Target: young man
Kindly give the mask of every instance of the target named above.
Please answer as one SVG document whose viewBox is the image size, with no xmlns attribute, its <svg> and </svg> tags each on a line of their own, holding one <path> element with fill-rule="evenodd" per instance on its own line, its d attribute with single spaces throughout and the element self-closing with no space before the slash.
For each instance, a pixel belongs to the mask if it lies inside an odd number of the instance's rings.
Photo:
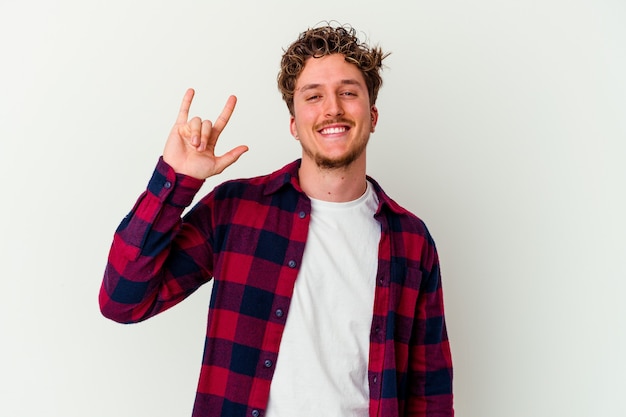
<svg viewBox="0 0 626 417">
<path fill-rule="evenodd" d="M 214 148 L 235 107 L 236 97 L 230 97 L 216 122 L 187 117 L 194 93 L 189 89 L 148 187 L 115 233 L 100 295 L 101 312 L 107 317 L 123 323 L 142 321 L 175 305 L 213 278 L 206 342 L 193 416 L 261 417 L 310 416 L 452 416 L 452 366 L 445 324 L 438 257 L 432 239 L 422 221 L 389 198 L 372 178 L 366 176 L 366 144 L 378 121 L 376 98 L 382 81 L 379 74 L 385 54 L 358 41 L 352 28 L 324 26 L 305 31 L 284 53 L 278 83 L 289 110 L 291 133 L 302 145 L 302 158 L 267 176 L 226 182 L 215 189 L 180 219 L 206 178 L 221 173 L 248 149 L 240 145 L 222 156 L 214 156 Z"/>
</svg>

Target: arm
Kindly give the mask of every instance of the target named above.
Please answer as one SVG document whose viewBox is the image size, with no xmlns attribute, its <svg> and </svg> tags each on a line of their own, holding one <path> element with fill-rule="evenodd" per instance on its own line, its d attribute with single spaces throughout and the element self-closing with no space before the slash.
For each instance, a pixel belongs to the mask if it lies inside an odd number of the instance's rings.
<svg viewBox="0 0 626 417">
<path fill-rule="evenodd" d="M 231 96 L 215 124 L 195 118 L 188 120 L 188 113 L 194 93 L 190 88 L 185 95 L 175 124 L 167 140 L 163 156 L 160 160 L 146 190 L 140 197 L 132 210 L 121 223 L 116 231 L 110 251 L 99 298 L 102 314 L 116 321 L 128 323 L 146 319 L 178 303 L 210 278 L 212 273 L 212 253 L 206 236 L 193 226 L 193 222 L 181 220 L 182 211 L 190 204 L 206 178 L 220 173 L 227 167 L 236 161 L 247 148 L 240 146 L 219 157 L 214 156 L 214 149 L 218 138 L 230 118 L 236 102 L 235 96 Z"/>
<path fill-rule="evenodd" d="M 432 240 L 423 258 L 427 267 L 424 272 L 420 292 L 416 306 L 413 336 L 410 343 L 409 369 L 408 380 L 409 393 L 405 410 L 405 416 L 442 417 L 450 417 L 454 415 L 453 407 L 452 376 L 452 361 L 445 321 L 441 278 L 438 258 L 434 244 Z"/>
</svg>

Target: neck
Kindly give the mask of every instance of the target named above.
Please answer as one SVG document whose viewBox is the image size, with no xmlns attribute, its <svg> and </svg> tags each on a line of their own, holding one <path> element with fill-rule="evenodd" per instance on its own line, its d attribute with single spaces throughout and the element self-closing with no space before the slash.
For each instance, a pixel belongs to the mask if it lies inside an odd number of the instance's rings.
<svg viewBox="0 0 626 417">
<path fill-rule="evenodd" d="M 309 197 L 320 200 L 334 202 L 343 202 L 352 201 L 362 196 L 366 189 L 366 176 L 365 163 L 358 160 L 346 167 L 331 169 L 324 169 L 319 167 L 311 160 L 303 158 L 299 171 L 299 178 L 300 184 L 303 190 Z"/>
</svg>

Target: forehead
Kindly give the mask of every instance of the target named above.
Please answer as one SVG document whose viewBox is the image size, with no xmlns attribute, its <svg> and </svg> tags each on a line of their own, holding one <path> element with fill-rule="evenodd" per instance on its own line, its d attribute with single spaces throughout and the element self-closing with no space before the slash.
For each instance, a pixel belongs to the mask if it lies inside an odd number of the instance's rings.
<svg viewBox="0 0 626 417">
<path fill-rule="evenodd" d="M 360 69 L 354 64 L 347 62 L 344 55 L 340 54 L 334 54 L 316 58 L 312 57 L 308 58 L 303 69 L 296 80 L 296 91 L 308 85 L 314 84 L 318 86 L 346 83 L 347 82 L 365 87 L 365 79 Z"/>
</svg>

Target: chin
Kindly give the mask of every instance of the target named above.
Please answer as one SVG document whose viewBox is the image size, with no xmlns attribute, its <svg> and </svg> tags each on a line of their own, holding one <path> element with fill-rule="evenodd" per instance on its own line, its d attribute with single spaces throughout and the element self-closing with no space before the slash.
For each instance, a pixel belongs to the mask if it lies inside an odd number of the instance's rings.
<svg viewBox="0 0 626 417">
<path fill-rule="evenodd" d="M 322 169 L 340 169 L 347 168 L 355 162 L 360 155 L 360 153 L 352 153 L 339 157 L 333 158 L 322 155 L 316 155 L 315 162 L 318 167 Z"/>
</svg>

